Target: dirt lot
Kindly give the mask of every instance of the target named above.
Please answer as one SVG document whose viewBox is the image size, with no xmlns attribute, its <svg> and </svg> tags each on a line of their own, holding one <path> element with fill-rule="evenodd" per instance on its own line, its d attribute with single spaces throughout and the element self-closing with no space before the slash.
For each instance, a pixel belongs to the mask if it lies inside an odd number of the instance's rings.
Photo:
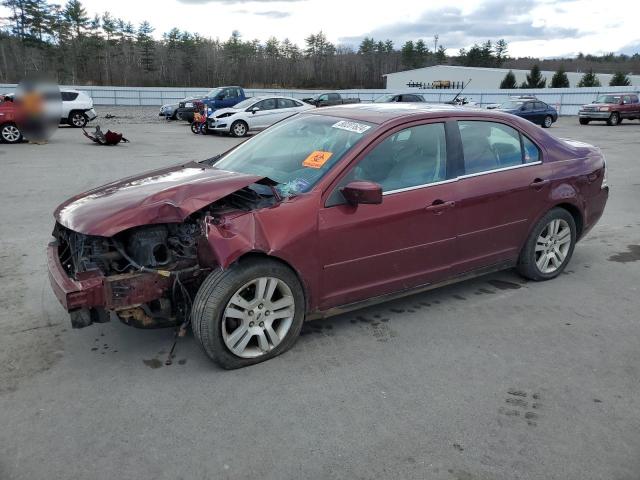
<svg viewBox="0 0 640 480">
<path fill-rule="evenodd" d="M 2 212 L 0 270 L 0 479 L 217 479 L 384 478 L 454 480 L 573 479 L 631 480 L 640 478 L 640 215 L 640 123 L 632 121 L 615 128 L 598 125 L 579 127 L 575 118 L 562 118 L 551 133 L 600 145 L 609 160 L 610 201 L 599 225 L 578 246 L 566 273 L 551 283 L 528 283 L 509 271 L 305 326 L 301 339 L 291 351 L 267 363 L 237 371 L 221 371 L 199 351 L 190 335 L 179 343 L 174 365 L 162 365 L 173 336 L 170 330 L 141 331 L 113 322 L 75 331 L 48 287 L 44 251 L 53 223 L 51 211 L 68 196 L 122 176 L 220 152 L 238 141 L 227 137 L 193 136 L 185 125 L 157 120 L 157 109 L 99 109 L 119 116 L 99 123 L 123 131 L 132 143 L 111 148 L 92 145 L 75 129 L 61 128 L 48 145 L 0 145 L 0 208 Z"/>
</svg>

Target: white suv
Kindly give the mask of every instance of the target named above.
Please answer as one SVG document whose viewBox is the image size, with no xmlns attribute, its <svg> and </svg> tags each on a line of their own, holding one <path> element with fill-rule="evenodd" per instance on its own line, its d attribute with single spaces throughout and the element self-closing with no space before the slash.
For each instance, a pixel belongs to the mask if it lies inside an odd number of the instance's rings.
<svg viewBox="0 0 640 480">
<path fill-rule="evenodd" d="M 79 128 L 84 127 L 88 121 L 95 119 L 97 115 L 93 107 L 93 100 L 86 93 L 75 90 L 61 90 L 62 104 L 61 119 L 61 123 L 68 124 L 74 127 Z"/>
</svg>

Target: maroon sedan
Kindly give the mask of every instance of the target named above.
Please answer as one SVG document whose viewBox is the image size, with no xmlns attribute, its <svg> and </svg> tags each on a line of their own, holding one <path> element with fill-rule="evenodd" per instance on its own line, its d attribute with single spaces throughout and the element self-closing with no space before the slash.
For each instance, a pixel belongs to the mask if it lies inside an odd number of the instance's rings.
<svg viewBox="0 0 640 480">
<path fill-rule="evenodd" d="M 112 311 L 126 324 L 138 327 L 191 326 L 205 352 L 225 368 L 236 368 L 266 360 L 287 350 L 295 342 L 304 320 L 331 315 L 512 266 L 528 279 L 545 280 L 558 276 L 569 262 L 576 242 L 601 218 L 608 196 L 605 161 L 599 149 L 584 143 L 557 139 L 520 117 L 492 111 L 399 104 L 372 104 L 325 108 L 291 117 L 220 156 L 136 176 L 75 196 L 56 209 L 55 239 L 47 248 L 51 285 L 76 328 L 108 320 Z"/>
</svg>

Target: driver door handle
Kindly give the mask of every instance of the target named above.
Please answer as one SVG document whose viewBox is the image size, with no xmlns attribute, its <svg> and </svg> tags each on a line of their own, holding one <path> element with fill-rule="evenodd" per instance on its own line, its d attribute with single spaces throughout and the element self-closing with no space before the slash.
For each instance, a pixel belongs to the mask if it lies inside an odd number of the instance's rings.
<svg viewBox="0 0 640 480">
<path fill-rule="evenodd" d="M 551 180 L 545 179 L 536 178 L 529 186 L 534 189 L 538 190 L 547 185 L 551 182 L 549 181 Z"/>
<path fill-rule="evenodd" d="M 445 202 L 441 200 L 435 200 L 432 204 L 426 207 L 426 210 L 438 215 L 442 213 L 446 210 L 455 207 L 455 201 L 451 201 Z"/>
</svg>

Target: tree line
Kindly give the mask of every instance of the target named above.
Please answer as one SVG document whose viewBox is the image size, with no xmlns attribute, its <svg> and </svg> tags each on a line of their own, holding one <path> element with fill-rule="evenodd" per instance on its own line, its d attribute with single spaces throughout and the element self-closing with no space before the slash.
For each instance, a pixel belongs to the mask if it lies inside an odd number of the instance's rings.
<svg viewBox="0 0 640 480">
<path fill-rule="evenodd" d="M 528 89 L 538 89 L 547 87 L 547 79 L 543 77 L 540 68 L 538 64 L 534 64 L 530 71 L 526 76 L 526 80 L 518 86 L 514 72 L 509 70 L 503 79 L 500 84 L 500 89 L 515 89 L 519 88 Z M 549 87 L 552 88 L 569 88 L 570 85 L 568 77 L 564 68 L 562 66 L 553 74 Z M 576 86 L 579 88 L 586 87 L 600 87 L 601 83 L 591 68 L 588 72 L 584 73 Z M 610 79 L 609 86 L 630 86 L 631 82 L 627 74 L 618 70 Z"/>
<path fill-rule="evenodd" d="M 8 9 L 9 15 L 0 24 L 0 83 L 16 83 L 26 77 L 41 76 L 61 84 L 94 85 L 208 87 L 225 84 L 235 84 L 257 88 L 384 88 L 383 74 L 438 64 L 447 64 L 468 66 L 521 68 L 532 59 L 510 59 L 506 40 L 486 41 L 449 55 L 436 34 L 432 43 L 421 39 L 410 40 L 399 46 L 389 39 L 364 38 L 358 47 L 333 44 L 322 31 L 308 35 L 301 47 L 288 39 L 269 38 L 265 41 L 244 39 L 238 30 L 225 40 L 204 37 L 198 34 L 174 28 L 158 36 L 148 20 L 136 25 L 125 19 L 113 17 L 109 12 L 91 17 L 80 0 L 69 0 L 62 6 L 48 0 L 0 0 L 0 4 Z M 640 62 L 640 56 L 607 58 L 607 62 Z M 601 57 L 583 56 L 575 61 L 595 64 Z"/>
</svg>

